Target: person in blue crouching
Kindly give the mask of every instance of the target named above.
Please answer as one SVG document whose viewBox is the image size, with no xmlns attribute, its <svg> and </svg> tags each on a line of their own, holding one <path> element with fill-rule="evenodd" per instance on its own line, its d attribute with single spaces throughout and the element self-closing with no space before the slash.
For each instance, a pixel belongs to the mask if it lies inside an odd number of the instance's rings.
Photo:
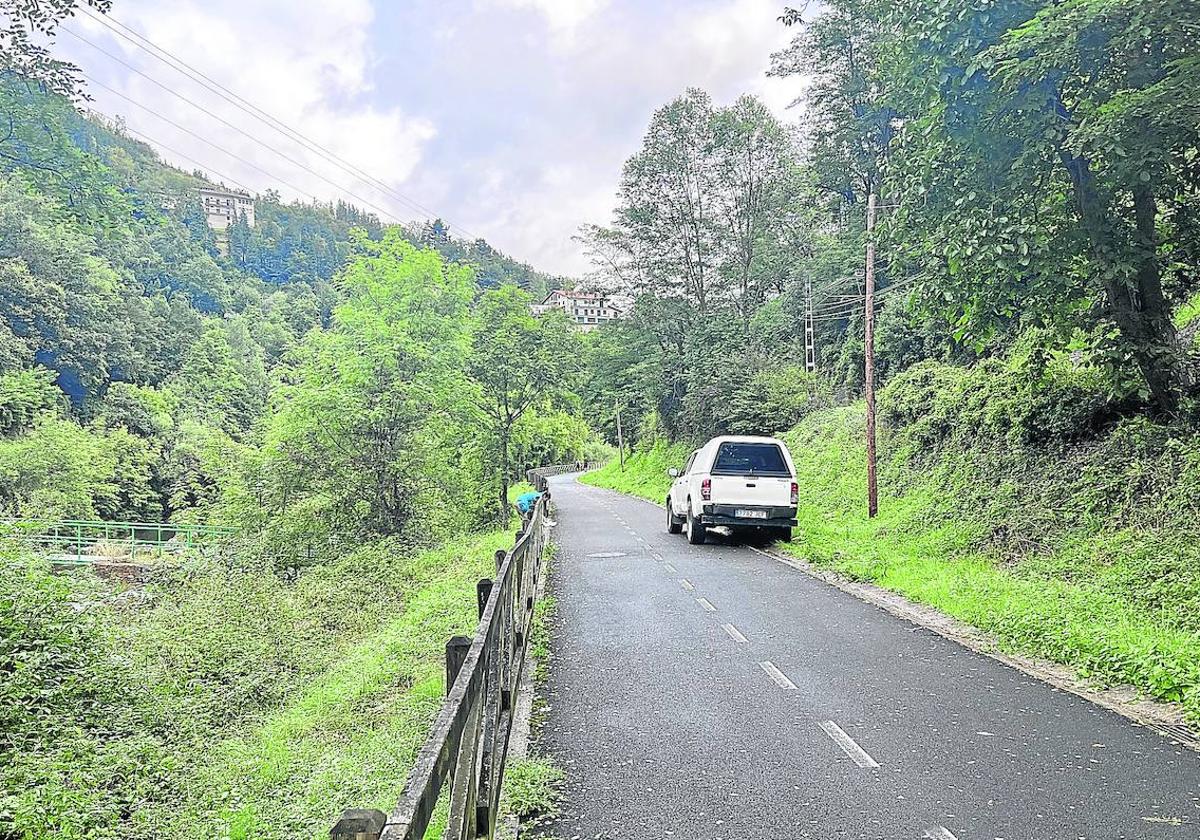
<svg viewBox="0 0 1200 840">
<path fill-rule="evenodd" d="M 531 491 L 520 495 L 516 501 L 516 506 L 522 518 L 527 519 L 531 516 L 536 505 L 542 494 L 538 492 Z"/>
</svg>

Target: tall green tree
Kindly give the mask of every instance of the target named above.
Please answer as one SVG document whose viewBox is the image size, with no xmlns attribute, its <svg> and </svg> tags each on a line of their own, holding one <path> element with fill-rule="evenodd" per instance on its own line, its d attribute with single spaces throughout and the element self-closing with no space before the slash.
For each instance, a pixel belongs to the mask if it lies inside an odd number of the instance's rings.
<svg viewBox="0 0 1200 840">
<path fill-rule="evenodd" d="M 470 348 L 467 371 L 475 388 L 475 405 L 494 444 L 497 514 L 502 520 L 508 516 L 508 489 L 513 476 L 513 427 L 534 408 L 560 401 L 568 395 L 578 363 L 578 342 L 565 318 L 556 313 L 534 318 L 530 310 L 531 296 L 513 285 L 485 291 L 472 314 Z"/>
</svg>

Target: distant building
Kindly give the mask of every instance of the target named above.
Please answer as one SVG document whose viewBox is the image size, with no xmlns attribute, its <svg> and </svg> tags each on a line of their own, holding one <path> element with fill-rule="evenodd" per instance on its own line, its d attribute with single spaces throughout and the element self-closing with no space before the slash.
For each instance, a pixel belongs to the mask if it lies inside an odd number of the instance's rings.
<svg viewBox="0 0 1200 840">
<path fill-rule="evenodd" d="M 532 309 L 535 315 L 555 309 L 561 309 L 581 331 L 588 331 L 619 317 L 619 313 L 601 294 L 558 289 L 551 291 L 541 303 L 533 305 Z"/>
<path fill-rule="evenodd" d="M 234 223 L 240 215 L 244 214 L 249 225 L 253 227 L 255 223 L 254 200 L 249 194 L 239 191 L 211 188 L 200 188 L 198 191 L 209 226 L 215 230 L 224 230 Z"/>
</svg>

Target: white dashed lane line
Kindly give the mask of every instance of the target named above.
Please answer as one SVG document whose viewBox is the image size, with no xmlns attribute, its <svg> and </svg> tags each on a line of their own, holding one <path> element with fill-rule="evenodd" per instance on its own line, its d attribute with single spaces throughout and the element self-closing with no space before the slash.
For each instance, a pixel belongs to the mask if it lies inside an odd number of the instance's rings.
<svg viewBox="0 0 1200 840">
<path fill-rule="evenodd" d="M 677 570 L 672 564 L 668 563 L 664 563 L 664 569 L 670 574 L 676 574 Z"/>
<path fill-rule="evenodd" d="M 721 626 L 729 636 L 736 642 L 744 644 L 748 643 L 748 639 L 731 623 L 726 623 Z"/>
<path fill-rule="evenodd" d="M 833 721 L 822 721 L 819 725 L 824 732 L 861 768 L 879 768 L 879 764 Z M 953 835 L 936 835 L 936 840 L 944 840 L 945 836 L 953 837 Z"/>
<path fill-rule="evenodd" d="M 708 612 L 716 612 L 717 610 L 715 606 L 705 598 L 699 597 L 695 599 L 699 605 Z"/>
<path fill-rule="evenodd" d="M 687 591 L 693 591 L 694 587 L 692 583 L 686 579 L 680 579 L 679 582 L 682 588 Z"/>
<path fill-rule="evenodd" d="M 796 690 L 796 685 L 772 663 L 769 661 L 764 661 L 757 663 L 760 667 L 780 688 L 791 691 Z"/>
<path fill-rule="evenodd" d="M 937 826 L 926 831 L 924 836 L 930 840 L 959 840 L 949 829 L 942 826 Z"/>
</svg>

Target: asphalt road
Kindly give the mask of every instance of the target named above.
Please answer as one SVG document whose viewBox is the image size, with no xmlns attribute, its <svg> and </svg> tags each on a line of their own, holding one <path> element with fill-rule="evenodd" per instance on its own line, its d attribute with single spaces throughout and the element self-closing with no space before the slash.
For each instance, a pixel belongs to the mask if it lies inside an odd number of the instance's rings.
<svg viewBox="0 0 1200 840">
<path fill-rule="evenodd" d="M 1113 713 L 939 637 L 741 545 L 692 546 L 665 531 L 665 513 L 654 505 L 562 478 L 552 480 L 560 555 L 549 585 L 557 603 L 542 744 L 568 774 L 562 813 L 547 833 L 561 838 L 842 838 L 963 840 L 1200 839 L 1200 755 Z"/>
</svg>

